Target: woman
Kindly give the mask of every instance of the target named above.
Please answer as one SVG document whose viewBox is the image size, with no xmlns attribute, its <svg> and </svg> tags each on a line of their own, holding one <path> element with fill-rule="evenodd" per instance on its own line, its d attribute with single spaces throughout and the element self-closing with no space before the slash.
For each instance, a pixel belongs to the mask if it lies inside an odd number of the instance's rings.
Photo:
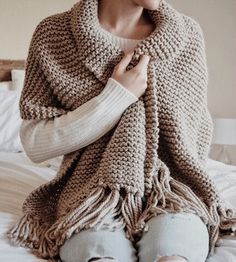
<svg viewBox="0 0 236 262">
<path fill-rule="evenodd" d="M 217 191 L 213 184 L 204 172 L 204 168 L 210 143 L 212 128 L 210 118 L 206 105 L 206 73 L 201 30 L 195 21 L 178 13 L 165 2 L 146 0 L 124 0 L 120 1 L 98 0 L 82 0 L 73 10 L 50 17 L 41 22 L 36 29 L 31 42 L 26 70 L 26 77 L 20 103 L 21 116 L 24 121 L 21 128 L 21 139 L 27 154 L 34 162 L 40 162 L 60 155 L 64 156 L 60 169 L 55 179 L 32 192 L 23 205 L 24 215 L 18 225 L 9 231 L 9 236 L 15 241 L 31 248 L 36 255 L 45 258 L 54 258 L 59 254 L 61 260 L 66 262 L 79 261 L 147 261 L 204 262 L 208 256 L 209 246 L 213 249 L 219 233 L 219 229 L 230 229 L 236 219 L 219 206 Z M 133 49 L 142 54 L 139 61 L 135 64 Z M 158 140 L 158 124 L 162 132 Z M 120 59 L 124 51 L 125 56 Z"/>
<path fill-rule="evenodd" d="M 111 41 L 120 45 L 127 54 L 117 65 L 111 77 L 121 84 L 125 88 L 139 98 L 144 92 L 147 84 L 147 65 L 149 60 L 149 56 L 142 56 L 138 64 L 132 70 L 125 71 L 132 57 L 132 52 L 137 42 L 150 35 L 155 28 L 155 26 L 147 15 L 144 9 L 154 10 L 158 8 L 161 0 L 127 0 L 119 1 L 99 0 L 98 15 L 101 27 L 104 33 L 111 37 Z M 182 262 L 205 261 L 208 251 L 208 233 L 206 227 L 199 218 L 193 215 L 175 214 L 170 215 L 162 215 L 148 220 L 151 227 L 148 232 L 138 244 L 139 250 L 139 261 L 143 262 L 147 261 L 164 262 Z M 65 243 L 60 252 L 62 260 L 66 262 L 79 261 L 108 261 L 128 261 L 136 261 L 136 252 L 130 241 L 126 239 L 124 233 L 112 233 L 105 231 L 94 231 L 90 229 L 74 236 Z M 86 250 L 87 257 L 80 257 L 80 250 Z M 198 252 L 194 255 L 195 251 L 191 248 L 194 246 L 198 247 Z M 167 230 L 173 226 L 174 232 L 169 231 Z M 191 258 L 188 253 L 190 249 L 192 253 Z M 181 246 L 177 247 L 180 240 Z M 139 72 L 138 76 L 134 73 Z M 93 253 L 95 257 L 91 257 Z M 112 246 L 110 242 L 114 243 Z"/>
</svg>

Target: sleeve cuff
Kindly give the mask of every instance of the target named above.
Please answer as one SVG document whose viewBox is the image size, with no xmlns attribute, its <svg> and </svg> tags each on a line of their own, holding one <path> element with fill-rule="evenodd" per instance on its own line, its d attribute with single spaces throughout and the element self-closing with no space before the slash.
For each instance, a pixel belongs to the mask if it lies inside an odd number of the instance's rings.
<svg viewBox="0 0 236 262">
<path fill-rule="evenodd" d="M 114 105 L 126 108 L 131 104 L 139 100 L 140 99 L 127 89 L 124 86 L 114 79 L 110 77 L 107 82 L 106 86 L 98 96 L 100 102 L 105 102 L 114 106 Z"/>
</svg>

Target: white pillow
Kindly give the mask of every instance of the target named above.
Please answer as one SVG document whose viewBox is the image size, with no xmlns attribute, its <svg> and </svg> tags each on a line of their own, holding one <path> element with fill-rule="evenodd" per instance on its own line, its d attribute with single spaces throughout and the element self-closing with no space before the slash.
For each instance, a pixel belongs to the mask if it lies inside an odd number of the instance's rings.
<svg viewBox="0 0 236 262">
<path fill-rule="evenodd" d="M 20 126 L 22 121 L 20 117 L 19 106 L 19 101 L 22 89 L 23 89 L 25 74 L 25 70 L 16 69 L 11 70 L 11 75 L 12 81 L 6 82 L 1 82 L 0 85 L 0 102 L 0 151 L 19 152 L 24 151 L 19 135 Z M 47 160 L 42 163 L 37 165 L 44 165 L 51 168 L 57 171 L 64 156 L 59 156 L 52 159 Z"/>
<path fill-rule="evenodd" d="M 11 81 L 2 81 L 4 82 L 0 82 L 0 90 L 10 90 L 14 87 L 11 86 L 13 86 L 13 82 Z"/>
<path fill-rule="evenodd" d="M 12 83 L 12 87 L 11 90 L 16 90 L 21 91 L 23 89 L 25 74 L 25 70 L 21 69 L 12 69 L 11 72 Z"/>
<path fill-rule="evenodd" d="M 17 91 L 7 90 L 1 90 L 1 87 L 0 90 L 0 151 L 13 152 L 19 152 L 24 151 L 20 139 L 19 135 L 19 131 L 22 120 L 20 117 L 19 106 L 19 101 L 21 92 Z"/>
</svg>

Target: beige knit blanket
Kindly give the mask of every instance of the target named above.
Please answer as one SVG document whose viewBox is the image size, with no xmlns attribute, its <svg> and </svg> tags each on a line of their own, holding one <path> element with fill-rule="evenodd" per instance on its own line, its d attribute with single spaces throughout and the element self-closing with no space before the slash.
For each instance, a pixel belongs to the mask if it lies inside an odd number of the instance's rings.
<svg viewBox="0 0 236 262">
<path fill-rule="evenodd" d="M 140 238 L 145 227 L 145 223 L 152 217 L 162 213 L 189 212 L 197 214 L 207 226 L 210 239 L 209 256 L 213 255 L 218 236 L 235 233 L 232 227 L 236 225 L 236 216 L 235 211 L 227 207 L 220 197 L 215 185 L 206 172 L 206 163 L 211 142 L 213 126 L 207 105 L 207 92 L 208 76 L 203 33 L 197 22 L 175 10 L 169 3 L 163 1 L 157 10 L 146 10 L 157 27 L 151 34 L 137 45 L 129 69 L 136 65 L 141 54 L 147 54 L 151 57 L 148 67 L 148 81 L 145 93 L 125 110 L 116 126 L 99 139 L 85 147 L 65 155 L 55 178 L 35 189 L 23 202 L 23 217 L 7 231 L 7 235 L 12 242 L 30 249 L 36 256 L 54 261 L 60 261 L 59 248 L 73 233 L 102 224 L 106 217 L 112 216 L 115 223 L 106 226 L 112 230 L 123 227 L 128 238 L 134 242 Z M 31 42 L 27 59 L 25 80 L 20 101 L 20 111 L 22 119 L 45 119 L 49 121 L 74 109 L 96 96 L 102 91 L 115 66 L 124 57 L 124 52 L 117 46 L 112 43 L 102 34 L 97 14 L 98 8 L 98 0 L 80 0 L 70 10 L 47 17 L 40 22 L 34 32 Z"/>
</svg>

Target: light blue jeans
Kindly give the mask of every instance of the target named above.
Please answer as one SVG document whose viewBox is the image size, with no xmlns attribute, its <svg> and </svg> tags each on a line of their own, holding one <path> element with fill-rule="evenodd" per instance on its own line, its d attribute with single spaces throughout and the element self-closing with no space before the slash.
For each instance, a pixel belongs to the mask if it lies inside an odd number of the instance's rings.
<svg viewBox="0 0 236 262">
<path fill-rule="evenodd" d="M 207 228 L 201 219 L 197 215 L 181 212 L 183 213 L 175 213 L 161 214 L 152 218 L 147 221 L 148 231 L 144 231 L 142 237 L 136 244 L 136 249 L 131 241 L 126 238 L 124 230 L 122 229 L 115 231 L 109 231 L 102 227 L 97 231 L 93 228 L 87 229 L 72 235 L 64 244 L 60 249 L 60 257 L 63 262 L 89 262 L 90 258 L 103 257 L 107 257 L 114 258 L 113 262 L 156 262 L 160 258 L 164 256 L 171 256 L 175 255 L 184 257 L 189 262 L 205 262 L 207 258 L 209 245 L 209 236 Z"/>
</svg>

